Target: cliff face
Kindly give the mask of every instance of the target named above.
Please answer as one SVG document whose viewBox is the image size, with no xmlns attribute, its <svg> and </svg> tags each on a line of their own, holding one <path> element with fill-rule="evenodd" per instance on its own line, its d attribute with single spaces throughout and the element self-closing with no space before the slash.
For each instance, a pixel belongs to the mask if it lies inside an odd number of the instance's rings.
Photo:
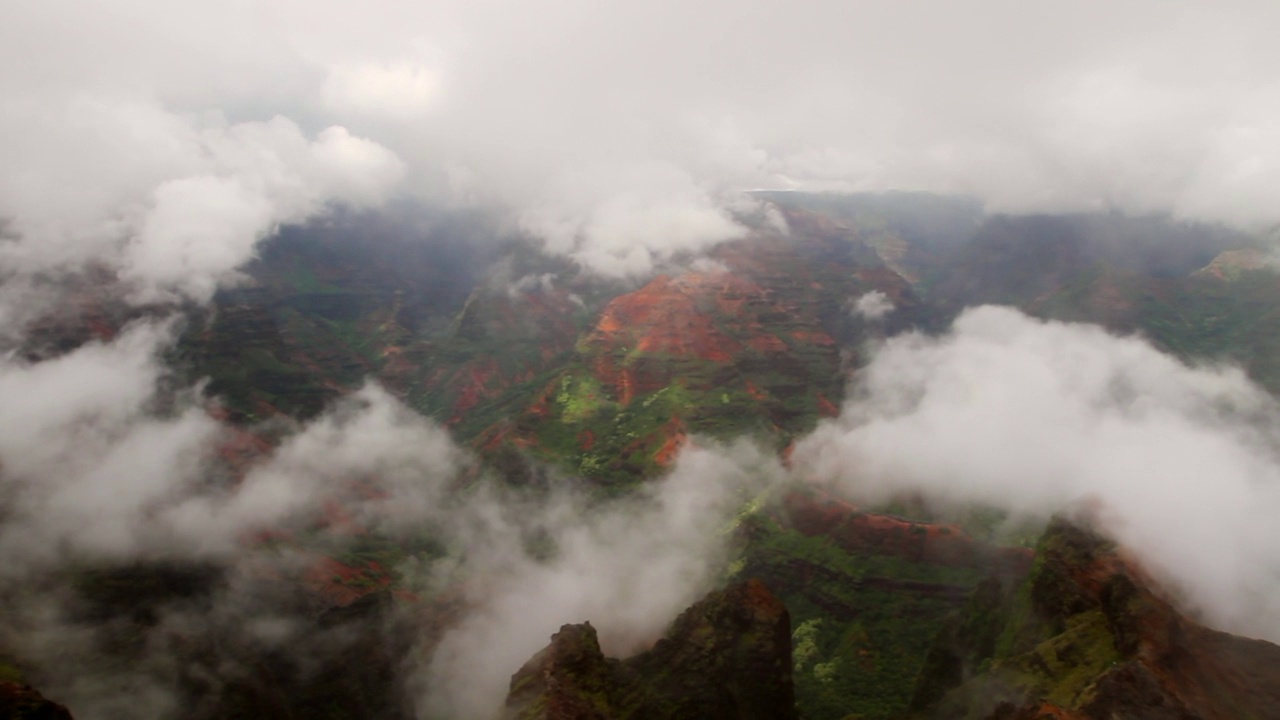
<svg viewBox="0 0 1280 720">
<path fill-rule="evenodd" d="M 864 232 L 854 224 L 830 221 L 817 213 L 788 208 L 789 234 L 764 226 L 714 250 L 708 264 L 696 271 L 676 266 L 639 288 L 589 277 L 567 262 L 522 244 L 476 246 L 388 221 L 349 220 L 332 227 L 288 228 L 264 244 L 261 257 L 244 268 L 246 283 L 218 294 L 212 311 L 194 313 L 173 356 L 191 378 L 208 378 L 207 391 L 221 399 L 231 421 L 242 425 L 281 414 L 306 419 L 371 377 L 423 413 L 449 426 L 458 439 L 513 470 L 530 455 L 605 484 L 625 484 L 660 472 L 690 434 L 728 437 L 747 433 L 783 445 L 836 411 L 848 368 L 857 365 L 860 341 L 926 323 L 932 315 L 905 274 L 903 241 Z M 888 316 L 872 323 L 853 314 L 850 303 L 874 290 L 894 306 Z"/>
<path fill-rule="evenodd" d="M 760 580 L 749 580 L 708 596 L 681 614 L 665 637 L 647 652 L 625 661 L 627 666 L 645 680 L 659 698 L 664 717 L 683 718 L 786 720 L 796 717 L 792 673 L 790 613 Z"/>
<path fill-rule="evenodd" d="M 689 434 L 724 438 L 751 435 L 781 447 L 812 428 L 821 417 L 835 415 L 849 368 L 857 365 L 859 343 L 893 328 L 913 326 L 927 317 L 910 284 L 868 249 L 854 230 L 842 227 L 815 234 L 802 228 L 786 237 L 764 232 L 719 247 L 713 254 L 714 268 L 658 276 L 638 289 L 606 298 L 560 368 L 509 420 L 496 423 L 479 444 L 487 449 L 506 443 L 606 484 L 622 484 L 653 475 L 668 464 Z M 882 324 L 868 323 L 849 308 L 856 299 L 874 290 L 894 306 Z M 510 410 L 521 400 L 508 396 L 504 401 Z"/>
<path fill-rule="evenodd" d="M 727 436 L 739 433 L 786 436 L 806 429 L 823 413 L 835 410 L 828 398 L 839 393 L 840 357 L 834 340 L 812 312 L 781 302 L 773 291 L 727 271 L 659 277 L 637 290 L 608 301 L 592 329 L 578 340 L 572 364 L 551 382 L 516 425 L 516 436 L 551 461 L 573 458 L 582 474 L 599 479 L 623 481 L 648 475 L 668 464 L 688 433 Z"/>
<path fill-rule="evenodd" d="M 786 608 L 759 581 L 751 580 L 711 594 L 681 614 L 669 631 L 650 651 L 622 661 L 605 658 L 599 648 L 595 629 L 589 624 L 563 626 L 547 648 L 537 654 L 513 677 L 505 716 L 522 720 L 655 719 L 785 720 L 796 717 L 791 674 L 790 622 Z"/>
<path fill-rule="evenodd" d="M 1094 532 L 1062 520 L 1054 520 L 1040 544 L 1034 569 L 1021 586 L 1003 586 L 993 580 L 983 584 L 964 612 L 938 638 L 921 675 L 913 706 L 921 717 L 973 717 L 997 720 L 1043 717 L 1105 719 L 1118 717 L 1162 719 L 1280 718 L 1280 647 L 1211 630 L 1184 616 L 1162 598 L 1152 581 L 1108 542 Z"/>
<path fill-rule="evenodd" d="M 1019 548 L 998 548 L 980 540 L 956 525 L 919 521 L 862 510 L 848 502 L 817 491 L 796 490 L 786 495 L 776 509 L 749 517 L 739 528 L 745 547 L 738 566 L 742 575 L 762 578 L 787 605 L 793 615 L 793 674 L 801 716 L 814 720 L 838 720 L 850 715 L 866 718 L 898 717 L 907 707 L 930 646 L 951 615 L 961 609 L 986 574 L 1023 578 L 1031 562 L 1030 551 Z"/>
<path fill-rule="evenodd" d="M 588 623 L 576 625 L 565 625 L 551 637 L 551 644 L 532 658 L 513 676 L 506 706 L 505 717 L 523 720 L 567 720 L 571 719 L 596 720 L 633 716 L 645 699 L 635 696 L 638 691 L 634 679 L 622 671 L 617 661 L 606 658 L 601 651 L 595 629 Z"/>
</svg>

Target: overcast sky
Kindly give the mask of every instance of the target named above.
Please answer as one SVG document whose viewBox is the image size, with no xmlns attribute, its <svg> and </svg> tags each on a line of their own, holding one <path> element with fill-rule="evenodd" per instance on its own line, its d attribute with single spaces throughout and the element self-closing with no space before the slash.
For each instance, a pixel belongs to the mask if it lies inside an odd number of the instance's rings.
<svg viewBox="0 0 1280 720">
<path fill-rule="evenodd" d="M 120 264 L 152 294 L 168 289 L 201 296 L 277 222 L 298 219 L 335 200 L 366 204 L 401 191 L 455 201 L 501 203 L 558 249 L 612 275 L 641 274 L 674 249 L 702 247 L 736 231 L 723 208 L 743 188 L 924 189 L 976 193 L 996 209 L 1043 210 L 1117 207 L 1254 223 L 1280 220 L 1270 192 L 1280 184 L 1280 49 L 1270 35 L 1280 15 L 1275 3 L 1149 1 L 1044 3 L 1009 0 L 814 2 L 510 0 L 337 2 L 333 0 L 13 0 L 0 9 L 0 211 L 39 243 L 22 261 L 46 263 L 120 251 L 121 236 L 143 236 Z M 224 208 L 232 218 L 225 228 L 200 235 L 170 224 L 193 200 L 205 226 Z M 326 155 L 346 187 L 316 169 L 315 154 Z M 248 129 L 278 116 L 274 136 Z M 174 279 L 185 272 L 203 276 L 191 284 Z M 231 248 L 207 259 L 207 244 Z"/>
</svg>

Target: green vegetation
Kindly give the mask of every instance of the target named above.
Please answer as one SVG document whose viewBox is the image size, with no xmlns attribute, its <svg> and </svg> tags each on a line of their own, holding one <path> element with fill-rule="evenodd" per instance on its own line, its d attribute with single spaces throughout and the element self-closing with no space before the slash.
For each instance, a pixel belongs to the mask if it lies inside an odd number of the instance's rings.
<svg viewBox="0 0 1280 720">
<path fill-rule="evenodd" d="M 1158 294 L 1154 292 L 1142 295 L 1139 302 L 1141 328 L 1157 344 L 1184 358 L 1205 361 L 1225 361 L 1239 363 L 1257 380 L 1273 392 L 1280 392 L 1280 282 L 1273 270 L 1244 271 L 1235 281 L 1227 282 L 1207 277 L 1189 279 Z"/>
<path fill-rule="evenodd" d="M 931 645 L 949 615 L 963 605 L 969 592 L 977 585 L 982 573 L 976 569 L 911 562 L 894 556 L 848 553 L 827 537 L 812 537 L 785 527 L 767 516 L 755 515 L 740 531 L 748 538 L 741 577 L 760 577 L 786 604 L 792 615 L 794 676 L 799 711 L 808 720 L 839 719 L 852 715 L 868 719 L 896 717 L 907 709 L 915 683 Z"/>
<path fill-rule="evenodd" d="M 1037 547 L 1036 562 L 1025 580 L 1010 588 L 993 578 L 985 579 L 964 609 L 948 621 L 929 652 L 911 708 L 930 717 L 986 718 L 1000 701 L 1018 706 L 1046 701 L 1065 708 L 1076 708 L 1086 701 L 1096 679 L 1126 657 L 1122 651 L 1137 596 L 1126 576 L 1114 575 L 1101 595 L 1113 598 L 1109 608 L 1100 604 L 1098 591 L 1080 577 L 1115 548 L 1096 535 L 1058 519 L 1051 523 Z"/>
</svg>

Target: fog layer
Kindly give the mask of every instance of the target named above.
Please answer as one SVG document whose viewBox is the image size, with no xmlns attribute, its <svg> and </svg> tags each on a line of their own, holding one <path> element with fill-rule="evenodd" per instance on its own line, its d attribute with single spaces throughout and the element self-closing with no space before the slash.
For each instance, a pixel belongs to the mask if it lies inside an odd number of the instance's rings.
<svg viewBox="0 0 1280 720">
<path fill-rule="evenodd" d="M 1038 321 L 1011 309 L 988 306 L 965 311 L 946 335 L 934 338 L 911 334 L 887 341 L 860 376 L 838 419 L 827 421 L 797 446 L 793 459 L 805 478 L 832 484 L 866 501 L 884 501 L 898 493 L 919 492 L 936 501 L 986 504 L 1029 516 L 1092 507 L 1103 530 L 1123 543 L 1219 627 L 1277 641 L 1280 612 L 1275 593 L 1280 569 L 1280 531 L 1272 520 L 1280 510 L 1280 409 L 1273 398 L 1232 367 L 1188 366 L 1135 337 L 1116 337 L 1095 326 Z"/>
<path fill-rule="evenodd" d="M 1280 54 L 1270 36 L 1280 10 L 1270 2 L 1172 3 L 1143 0 L 1036 5 L 1004 0 L 972 2 L 755 2 L 749 6 L 718 0 L 593 3 L 557 0 L 531 8 L 513 0 L 343 3 L 332 0 L 212 3 L 131 1 L 9 3 L 0 13 L 0 152 L 0 210 L 31 243 L 18 254 L 66 259 L 130 237 L 123 264 L 145 288 L 201 294 L 244 255 L 250 237 L 329 200 L 364 202 L 385 192 L 403 162 L 409 181 L 396 189 L 440 201 L 499 206 L 550 247 L 608 275 L 643 275 L 675 251 L 696 250 L 740 232 L 732 218 L 739 191 L 750 188 L 865 189 L 903 188 L 975 194 L 997 210 L 1154 210 L 1253 225 L 1280 221 L 1270 196 L 1280 173 L 1280 127 L 1275 123 Z"/>
</svg>

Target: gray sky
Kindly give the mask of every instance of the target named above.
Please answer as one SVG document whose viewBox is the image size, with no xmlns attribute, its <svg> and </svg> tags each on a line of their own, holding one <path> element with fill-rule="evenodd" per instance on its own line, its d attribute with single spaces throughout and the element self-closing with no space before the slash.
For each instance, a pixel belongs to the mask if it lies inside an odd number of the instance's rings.
<svg viewBox="0 0 1280 720">
<path fill-rule="evenodd" d="M 1272 2 L 875 2 L 581 1 L 361 2 L 270 0 L 211 2 L 17 0 L 0 10 L 0 154 L 0 210 L 40 242 L 23 261 L 44 263 L 120 252 L 121 236 L 145 236 L 120 263 L 146 288 L 201 294 L 277 222 L 300 219 L 332 199 L 369 203 L 397 192 L 508 205 L 552 246 L 608 274 L 641 274 L 674 250 L 703 247 L 736 231 L 723 212 L 734 191 L 754 187 L 878 189 L 892 187 L 975 193 L 996 209 L 1047 210 L 1120 207 L 1250 223 L 1277 221 L 1269 190 L 1280 180 L 1279 50 L 1268 35 L 1280 12 Z M 335 124 L 348 130 L 335 172 L 360 182 L 357 189 L 320 180 L 305 147 L 326 145 L 318 133 Z M 195 211 L 207 218 L 203 235 L 150 222 L 148 213 L 162 205 L 169 218 L 213 184 L 227 200 Z M 270 139 L 255 124 L 283 117 Z M 221 209 L 229 222 L 210 231 Z M 166 181 L 181 187 L 158 197 Z"/>
</svg>

